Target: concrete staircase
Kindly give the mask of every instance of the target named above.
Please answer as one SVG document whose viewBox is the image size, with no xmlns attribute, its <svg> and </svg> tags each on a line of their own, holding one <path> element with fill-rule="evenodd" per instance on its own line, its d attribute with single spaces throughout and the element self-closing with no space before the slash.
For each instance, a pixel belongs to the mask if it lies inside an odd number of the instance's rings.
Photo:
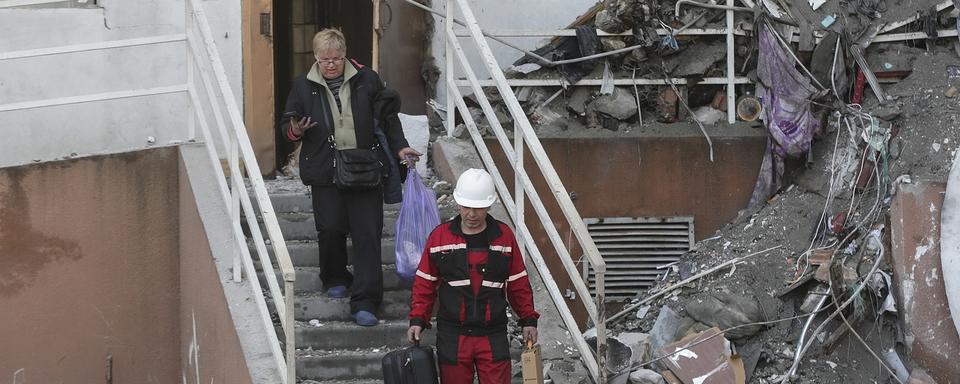
<svg viewBox="0 0 960 384">
<path fill-rule="evenodd" d="M 382 381 L 381 359 L 387 352 L 407 346 L 406 335 L 410 295 L 409 284 L 399 279 L 395 272 L 394 235 L 399 205 L 385 205 L 384 234 L 381 242 L 382 252 L 381 256 L 385 290 L 383 302 L 378 315 L 382 323 L 373 327 L 360 327 L 353 322 L 349 309 L 349 299 L 332 299 L 324 295 L 319 275 L 316 236 L 310 196 L 303 192 L 277 192 L 270 195 L 296 271 L 295 306 L 297 357 L 297 373 L 299 380 L 311 380 L 319 382 L 369 383 Z M 425 342 L 433 344 L 434 333 L 428 331 Z M 348 252 L 352 252 L 352 245 L 348 237 Z M 316 326 L 309 324 L 312 319 L 320 322 Z"/>
</svg>

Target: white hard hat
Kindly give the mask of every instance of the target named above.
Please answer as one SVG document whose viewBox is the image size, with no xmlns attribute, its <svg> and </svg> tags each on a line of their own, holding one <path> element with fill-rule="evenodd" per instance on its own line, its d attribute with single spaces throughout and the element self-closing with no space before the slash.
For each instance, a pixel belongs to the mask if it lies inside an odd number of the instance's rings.
<svg viewBox="0 0 960 384">
<path fill-rule="evenodd" d="M 462 173 L 458 179 L 456 187 L 453 194 L 455 201 L 461 206 L 471 208 L 489 208 L 496 200 L 496 194 L 493 180 L 489 173 L 482 169 L 471 168 Z"/>
</svg>

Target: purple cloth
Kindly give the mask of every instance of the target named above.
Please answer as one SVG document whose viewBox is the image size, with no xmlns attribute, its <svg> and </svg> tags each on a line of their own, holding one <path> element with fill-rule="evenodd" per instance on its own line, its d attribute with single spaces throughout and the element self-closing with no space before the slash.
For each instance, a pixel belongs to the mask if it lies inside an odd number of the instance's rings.
<svg viewBox="0 0 960 384">
<path fill-rule="evenodd" d="M 758 23 L 759 49 L 757 74 L 759 79 L 756 92 L 763 108 L 761 116 L 770 134 L 762 165 L 749 206 L 753 206 L 763 201 L 780 188 L 783 171 L 783 161 L 786 156 L 803 156 L 809 151 L 812 139 L 819 126 L 819 122 L 810 112 L 810 100 L 816 91 L 807 78 L 795 69 L 795 61 L 782 47 L 767 23 Z"/>
</svg>

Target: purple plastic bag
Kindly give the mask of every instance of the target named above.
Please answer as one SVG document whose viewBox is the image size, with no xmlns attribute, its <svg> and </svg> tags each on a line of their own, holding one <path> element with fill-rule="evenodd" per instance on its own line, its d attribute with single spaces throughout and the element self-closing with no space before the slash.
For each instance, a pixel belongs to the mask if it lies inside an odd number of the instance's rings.
<svg viewBox="0 0 960 384">
<path fill-rule="evenodd" d="M 412 281 L 420 262 L 427 237 L 440 222 L 435 192 L 424 185 L 420 176 L 414 168 L 410 168 L 403 190 L 403 198 L 398 219 L 396 223 L 396 272 L 399 277 L 407 281 Z"/>
</svg>

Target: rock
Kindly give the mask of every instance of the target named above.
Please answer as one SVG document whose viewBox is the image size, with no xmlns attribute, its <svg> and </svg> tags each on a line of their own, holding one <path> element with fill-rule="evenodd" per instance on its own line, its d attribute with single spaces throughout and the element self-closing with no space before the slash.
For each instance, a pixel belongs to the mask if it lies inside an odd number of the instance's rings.
<svg viewBox="0 0 960 384">
<path fill-rule="evenodd" d="M 667 306 L 663 306 L 660 311 L 658 316 L 649 334 L 651 338 L 651 343 L 654 348 L 658 349 L 672 342 L 676 339 L 676 333 L 681 321 L 681 317 L 677 313 Z"/>
<path fill-rule="evenodd" d="M 906 384 L 936 384 L 937 382 L 926 373 L 923 369 L 917 368 L 912 371 L 909 376 Z"/>
<path fill-rule="evenodd" d="M 614 376 L 608 379 L 608 384 L 627 384 L 629 380 L 629 378 L 630 372 L 624 372 L 622 373 Z"/>
<path fill-rule="evenodd" d="M 593 90 L 588 87 L 575 87 L 567 101 L 567 107 L 572 111 L 581 116 L 585 115 L 586 111 L 586 105 L 593 95 Z"/>
<path fill-rule="evenodd" d="M 953 98 L 957 95 L 958 91 L 958 89 L 956 86 L 952 86 L 946 91 L 945 92 L 945 96 L 948 98 Z"/>
<path fill-rule="evenodd" d="M 629 382 L 632 384 L 664 384 L 665 382 L 664 378 L 658 373 L 654 371 L 646 369 L 640 369 L 634 371 L 630 373 L 629 378 Z"/>
<path fill-rule="evenodd" d="M 726 48 L 722 40 L 707 44 L 698 44 L 696 47 L 696 55 L 675 55 L 668 58 L 664 63 L 672 77 L 682 77 L 704 75 L 709 68 L 713 66 L 716 62 L 724 59 L 726 54 Z"/>
<path fill-rule="evenodd" d="M 703 106 L 694 111 L 694 117 L 704 125 L 713 125 L 721 121 L 726 118 L 726 112 L 721 111 L 710 106 Z"/>
<path fill-rule="evenodd" d="M 716 293 L 706 297 L 700 302 L 688 302 L 686 306 L 687 313 L 693 318 L 700 322 L 723 329 L 763 321 L 763 314 L 755 298 L 751 297 L 747 298 L 726 293 Z M 736 329 L 726 332 L 726 336 L 732 339 L 739 339 L 751 336 L 761 329 L 761 325 L 752 325 L 750 326 Z"/>
<path fill-rule="evenodd" d="M 633 349 L 614 337 L 607 337 L 607 353 L 605 366 L 608 372 L 612 374 L 618 374 L 627 370 L 630 366 L 633 356 Z M 592 350 L 596 350 L 597 338 L 595 334 L 585 340 Z"/>
<path fill-rule="evenodd" d="M 646 333 L 634 332 L 625 332 L 616 336 L 617 339 L 627 346 L 631 348 L 632 352 L 631 365 L 633 365 L 648 360 L 652 357 L 653 348 L 652 348 L 650 335 Z"/>
<path fill-rule="evenodd" d="M 600 10 L 595 17 L 595 26 L 599 29 L 609 33 L 621 33 L 627 30 L 629 28 L 624 25 L 622 21 L 610 12 L 606 10 Z"/>
<path fill-rule="evenodd" d="M 626 44 L 622 39 L 615 37 L 602 37 L 601 40 L 601 44 L 603 48 L 603 51 L 613 51 L 625 48 Z"/>
<path fill-rule="evenodd" d="M 619 120 L 627 120 L 637 114 L 637 107 L 635 97 L 632 92 L 620 87 L 616 87 L 611 95 L 603 95 L 597 98 L 592 104 L 596 111 L 604 114 Z"/>
</svg>

